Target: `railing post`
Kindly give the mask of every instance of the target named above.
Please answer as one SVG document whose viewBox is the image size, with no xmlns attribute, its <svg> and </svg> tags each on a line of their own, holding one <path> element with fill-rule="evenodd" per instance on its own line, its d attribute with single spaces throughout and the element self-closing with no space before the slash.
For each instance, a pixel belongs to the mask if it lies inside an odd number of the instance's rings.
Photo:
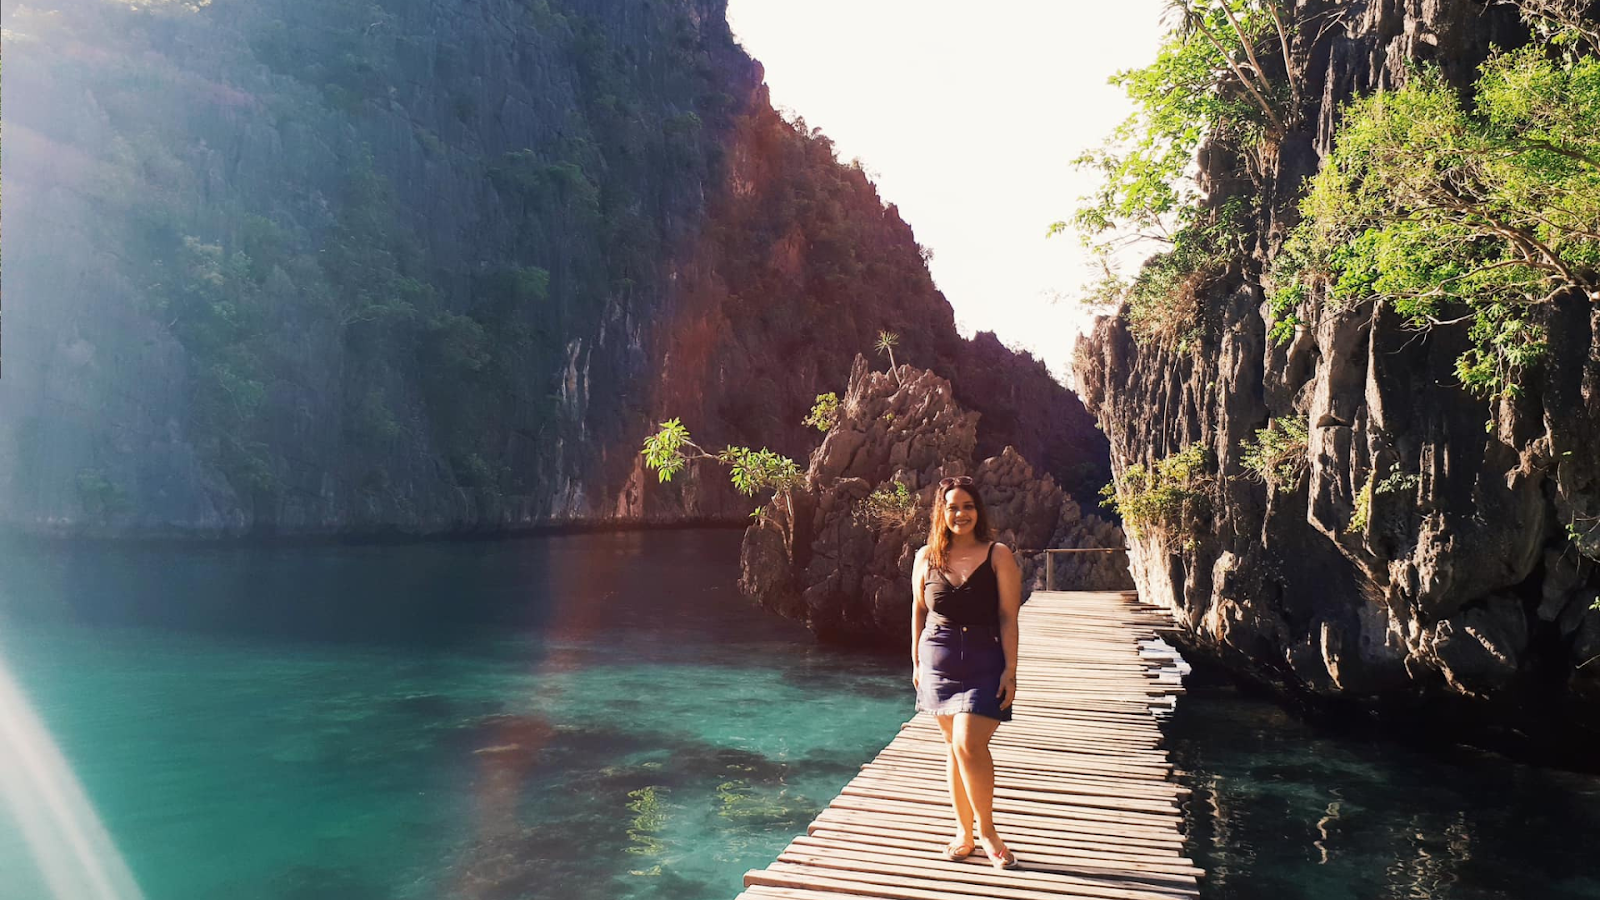
<svg viewBox="0 0 1600 900">
<path fill-rule="evenodd" d="M 1044 551 L 1045 556 L 1046 582 L 1045 591 L 1055 591 L 1055 584 L 1053 568 L 1053 562 L 1055 554 L 1048 549 Z"/>
</svg>

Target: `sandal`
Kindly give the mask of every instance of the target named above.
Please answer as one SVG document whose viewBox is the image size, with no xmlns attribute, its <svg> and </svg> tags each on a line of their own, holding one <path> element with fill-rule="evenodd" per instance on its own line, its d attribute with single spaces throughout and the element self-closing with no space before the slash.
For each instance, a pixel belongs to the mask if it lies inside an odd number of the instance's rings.
<svg viewBox="0 0 1600 900">
<path fill-rule="evenodd" d="M 940 854 L 943 859 L 950 861 L 960 861 L 965 859 L 975 851 L 976 847 L 970 838 L 965 843 L 949 842 Z"/>
<path fill-rule="evenodd" d="M 992 850 L 988 841 L 981 838 L 984 851 L 993 866 L 998 869 L 1013 869 L 1019 867 L 1019 862 L 1015 854 L 1007 847 L 1004 853 L 998 856 Z"/>
</svg>

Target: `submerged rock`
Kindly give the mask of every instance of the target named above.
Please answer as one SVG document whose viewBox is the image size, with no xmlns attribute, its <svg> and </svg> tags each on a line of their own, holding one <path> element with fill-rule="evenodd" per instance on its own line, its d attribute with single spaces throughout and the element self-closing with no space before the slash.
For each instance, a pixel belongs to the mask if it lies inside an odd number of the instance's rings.
<svg viewBox="0 0 1600 900">
<path fill-rule="evenodd" d="M 865 357 L 856 357 L 838 421 L 810 459 L 804 486 L 775 498 L 746 533 L 741 555 L 741 590 L 770 611 L 804 622 L 823 639 L 861 643 L 903 643 L 909 626 L 911 573 L 917 549 L 924 544 L 940 478 L 970 474 L 986 503 L 995 539 L 1021 552 L 1025 594 L 1037 585 L 1041 549 L 1052 547 L 1123 547 L 1122 529 L 1083 512 L 1049 475 L 1041 475 L 1010 446 L 974 465 L 971 460 L 978 443 L 979 415 L 956 403 L 948 380 L 905 364 L 890 372 L 871 372 Z M 1082 561 L 1057 564 L 1058 584 L 1087 590 L 1131 587 L 1120 554 L 1092 554 Z M 862 505 L 876 489 L 893 490 L 896 483 L 906 485 L 915 507 L 904 519 L 885 523 L 868 520 Z"/>
</svg>

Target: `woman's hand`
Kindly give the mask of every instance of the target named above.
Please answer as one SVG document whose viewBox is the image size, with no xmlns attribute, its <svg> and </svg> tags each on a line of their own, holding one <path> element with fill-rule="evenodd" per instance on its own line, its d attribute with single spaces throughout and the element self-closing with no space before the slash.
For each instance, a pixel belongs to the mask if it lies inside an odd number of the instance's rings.
<svg viewBox="0 0 1600 900">
<path fill-rule="evenodd" d="M 996 694 L 1001 709 L 1006 709 L 1010 707 L 1015 698 L 1017 686 L 1017 676 L 1015 671 L 1007 668 L 1002 675 L 1000 686 Z"/>
<path fill-rule="evenodd" d="M 912 676 L 914 689 L 920 689 L 920 668 L 917 660 L 913 659 L 913 674 Z"/>
</svg>

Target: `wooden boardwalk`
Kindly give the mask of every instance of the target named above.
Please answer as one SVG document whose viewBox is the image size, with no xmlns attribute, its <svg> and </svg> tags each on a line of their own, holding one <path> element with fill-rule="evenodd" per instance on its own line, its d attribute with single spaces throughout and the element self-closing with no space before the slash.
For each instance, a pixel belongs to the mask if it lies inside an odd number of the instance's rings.
<svg viewBox="0 0 1600 900">
<path fill-rule="evenodd" d="M 962 863 L 945 861 L 937 855 L 954 831 L 944 776 L 945 752 L 936 721 L 920 712 L 767 869 L 748 871 L 739 900 L 845 900 L 852 897 L 915 900 L 1059 900 L 1170 900 L 1197 897 L 1198 868 L 1183 855 L 1181 804 L 1188 790 L 1175 783 L 1158 724 L 1182 690 L 1177 655 L 1155 640 L 1173 622 L 1164 612 L 1137 602 L 1136 594 L 1116 592 L 1035 592 L 1022 609 L 1018 698 L 1012 722 L 1001 726 L 991 745 L 996 762 L 996 825 L 1022 865 L 1006 872 L 992 868 L 980 850 Z"/>
</svg>

